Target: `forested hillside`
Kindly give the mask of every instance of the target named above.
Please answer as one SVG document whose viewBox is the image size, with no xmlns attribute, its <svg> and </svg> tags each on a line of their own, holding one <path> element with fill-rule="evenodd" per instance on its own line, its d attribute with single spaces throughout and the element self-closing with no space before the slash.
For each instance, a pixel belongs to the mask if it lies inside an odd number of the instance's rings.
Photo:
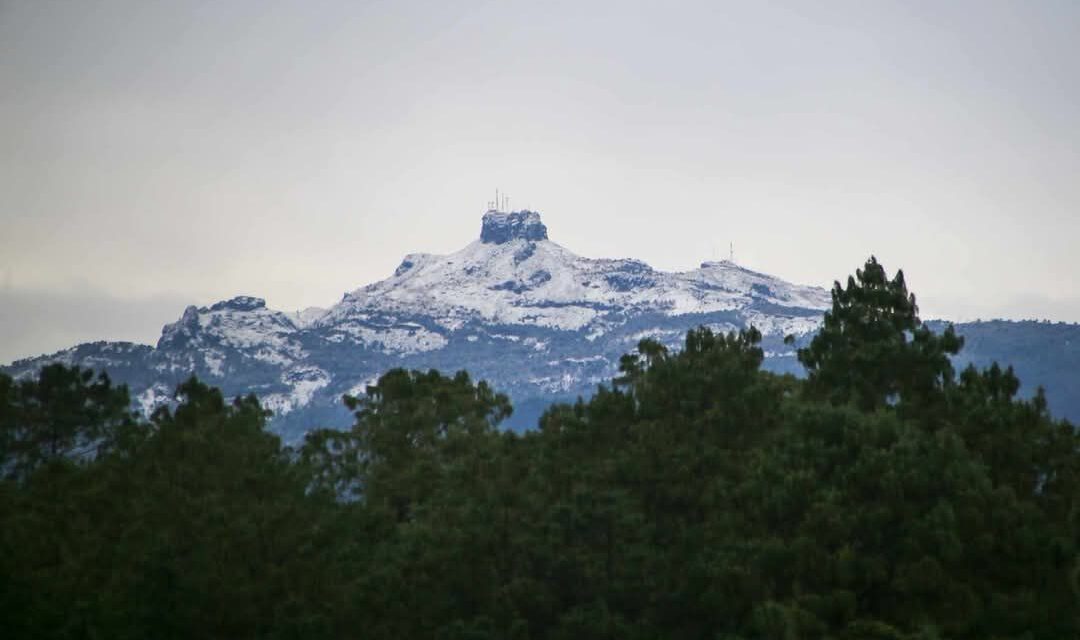
<svg viewBox="0 0 1080 640">
<path fill-rule="evenodd" d="M 356 419 L 350 430 L 317 430 L 293 449 L 265 430 L 268 414 L 253 395 L 228 404 L 221 393 L 193 378 L 179 387 L 176 401 L 145 420 L 130 413 L 127 391 L 100 374 L 56 364 L 23 381 L 0 376 L 0 612 L 7 638 L 629 638 L 1052 639 L 1080 637 L 1080 440 L 1071 424 L 1051 418 L 1043 393 L 1022 400 L 1019 380 L 1005 364 L 953 371 L 965 339 L 950 328 L 935 332 L 921 322 L 903 279 L 871 260 L 833 294 L 821 331 L 797 353 L 806 379 L 762 371 L 761 333 L 691 330 L 678 351 L 647 339 L 621 361 L 620 374 L 587 400 L 551 407 L 533 432 L 515 433 L 498 428 L 513 410 L 506 396 L 465 374 L 394 370 L 345 403 Z"/>
<path fill-rule="evenodd" d="M 958 324 L 956 328 L 965 338 L 964 348 L 955 359 L 958 366 L 973 364 L 979 368 L 990 367 L 995 360 L 1012 365 L 1023 383 L 1019 394 L 1030 398 L 1040 386 L 1045 389 L 1051 413 L 1057 417 L 1064 417 L 1075 423 L 1080 415 L 1080 341 L 1080 325 L 1061 322 L 988 320 Z M 947 323 L 936 321 L 928 323 L 935 331 L 943 330 Z"/>
</svg>

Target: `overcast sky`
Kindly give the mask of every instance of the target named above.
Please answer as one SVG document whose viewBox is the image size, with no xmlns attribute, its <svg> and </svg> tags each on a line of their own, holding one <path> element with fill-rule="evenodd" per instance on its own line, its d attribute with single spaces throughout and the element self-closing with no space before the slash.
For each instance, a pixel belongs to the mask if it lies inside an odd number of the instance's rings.
<svg viewBox="0 0 1080 640">
<path fill-rule="evenodd" d="M 511 204 L 540 210 L 553 240 L 586 257 L 637 257 L 661 269 L 690 269 L 735 247 L 737 262 L 796 282 L 829 286 L 875 253 L 890 270 L 902 266 L 927 318 L 1012 317 L 1080 321 L 1080 1 L 876 2 L 422 2 L 146 2 L 0 1 L 0 363 L 102 337 L 152 342 L 183 308 L 241 294 L 258 295 L 280 310 L 332 305 L 347 291 L 389 275 L 406 252 L 452 252 L 478 236 L 483 208 L 497 186 L 510 194 Z"/>
</svg>

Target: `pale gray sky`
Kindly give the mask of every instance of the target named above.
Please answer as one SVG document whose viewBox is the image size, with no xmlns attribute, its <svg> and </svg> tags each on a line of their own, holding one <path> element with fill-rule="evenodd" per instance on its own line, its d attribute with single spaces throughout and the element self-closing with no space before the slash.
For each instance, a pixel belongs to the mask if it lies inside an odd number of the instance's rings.
<svg viewBox="0 0 1080 640">
<path fill-rule="evenodd" d="M 451 252 L 478 236 L 482 209 L 496 186 L 542 214 L 554 240 L 585 256 L 640 258 L 662 269 L 689 269 L 735 245 L 738 262 L 793 281 L 828 286 L 875 252 L 890 270 L 903 266 L 927 318 L 1032 317 L 1080 321 L 1080 44 L 1080 2 L 1067 1 L 851 2 L 315 2 L 60 2 L 0 0 L 0 363 L 99 338 L 150 341 L 190 303 L 205 304 L 237 294 L 259 295 L 281 310 L 334 304 L 343 292 L 389 275 L 407 251 Z"/>
</svg>

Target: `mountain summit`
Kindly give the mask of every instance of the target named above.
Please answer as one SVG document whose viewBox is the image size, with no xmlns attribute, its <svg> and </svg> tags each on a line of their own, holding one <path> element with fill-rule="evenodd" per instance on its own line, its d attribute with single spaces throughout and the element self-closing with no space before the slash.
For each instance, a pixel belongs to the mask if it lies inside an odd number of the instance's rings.
<svg viewBox="0 0 1080 640">
<path fill-rule="evenodd" d="M 539 213 L 526 210 L 507 213 L 489 209 L 483 216 L 481 235 L 481 243 L 501 244 L 517 239 L 531 241 L 548 239 L 546 226 L 541 222 Z"/>
<path fill-rule="evenodd" d="M 683 272 L 663 272 L 637 259 L 587 259 L 550 240 L 538 213 L 530 211 L 507 213 L 489 210 L 484 216 L 480 239 L 449 255 L 408 254 L 390 278 L 353 291 L 313 324 L 341 342 L 368 341 L 380 330 L 411 327 L 408 333 L 413 339 L 394 340 L 395 349 L 430 350 L 441 348 L 452 335 L 475 323 L 546 328 L 561 331 L 583 331 L 594 340 L 651 315 L 659 319 L 695 316 L 699 323 L 721 320 L 709 314 L 724 314 L 723 327 L 731 328 L 753 323 L 766 334 L 803 333 L 813 330 L 830 302 L 829 294 L 821 288 L 794 285 L 726 262 L 704 262 L 699 269 Z"/>
<path fill-rule="evenodd" d="M 464 369 L 512 395 L 521 427 L 551 400 L 586 395 L 616 372 L 619 358 L 647 336 L 676 347 L 690 327 L 705 325 L 724 332 L 753 324 L 763 333 L 768 367 L 794 369 L 794 352 L 781 341 L 786 334 L 804 335 L 816 330 L 831 298 L 825 289 L 792 284 L 729 262 L 706 262 L 692 271 L 664 272 L 636 259 L 597 259 L 582 257 L 551 240 L 538 212 L 490 210 L 483 214 L 480 238 L 452 254 L 409 253 L 389 278 L 350 291 L 333 307 L 288 314 L 272 309 L 259 297 L 241 296 L 205 307 L 188 307 L 179 320 L 166 326 L 156 347 L 116 343 L 87 343 L 59 353 L 17 363 L 6 370 L 24 376 L 51 360 L 108 370 L 117 381 L 127 383 L 145 411 L 169 399 L 175 386 L 193 373 L 229 394 L 255 393 L 276 415 L 273 427 L 290 439 L 313 427 L 348 424 L 350 418 L 339 403 L 342 393 L 359 394 L 381 373 L 393 367 Z"/>
</svg>

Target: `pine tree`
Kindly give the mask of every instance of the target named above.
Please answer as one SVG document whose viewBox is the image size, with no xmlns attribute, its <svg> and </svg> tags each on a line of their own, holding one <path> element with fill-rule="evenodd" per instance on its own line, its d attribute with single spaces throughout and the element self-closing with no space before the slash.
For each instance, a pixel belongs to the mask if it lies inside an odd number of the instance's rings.
<svg viewBox="0 0 1080 640">
<path fill-rule="evenodd" d="M 0 373 L 0 474 L 12 479 L 26 480 L 34 470 L 45 464 L 58 461 L 81 462 L 89 461 L 112 446 L 125 428 L 132 424 L 129 395 L 126 386 L 114 386 L 107 374 L 58 364 L 51 364 L 42 368 L 37 377 L 16 381 Z"/>
<path fill-rule="evenodd" d="M 825 314 L 822 328 L 807 347 L 798 351 L 798 358 L 808 372 L 807 389 L 812 396 L 827 399 L 836 404 L 852 402 L 864 410 L 872 410 L 896 403 L 925 403 L 937 397 L 943 389 L 953 383 L 954 371 L 949 357 L 958 353 L 964 343 L 951 325 L 940 335 L 936 335 L 920 321 L 914 294 L 909 293 L 901 270 L 890 281 L 883 266 L 872 256 L 853 278 L 849 276 L 846 288 L 836 281 L 832 290 L 832 309 Z"/>
</svg>

